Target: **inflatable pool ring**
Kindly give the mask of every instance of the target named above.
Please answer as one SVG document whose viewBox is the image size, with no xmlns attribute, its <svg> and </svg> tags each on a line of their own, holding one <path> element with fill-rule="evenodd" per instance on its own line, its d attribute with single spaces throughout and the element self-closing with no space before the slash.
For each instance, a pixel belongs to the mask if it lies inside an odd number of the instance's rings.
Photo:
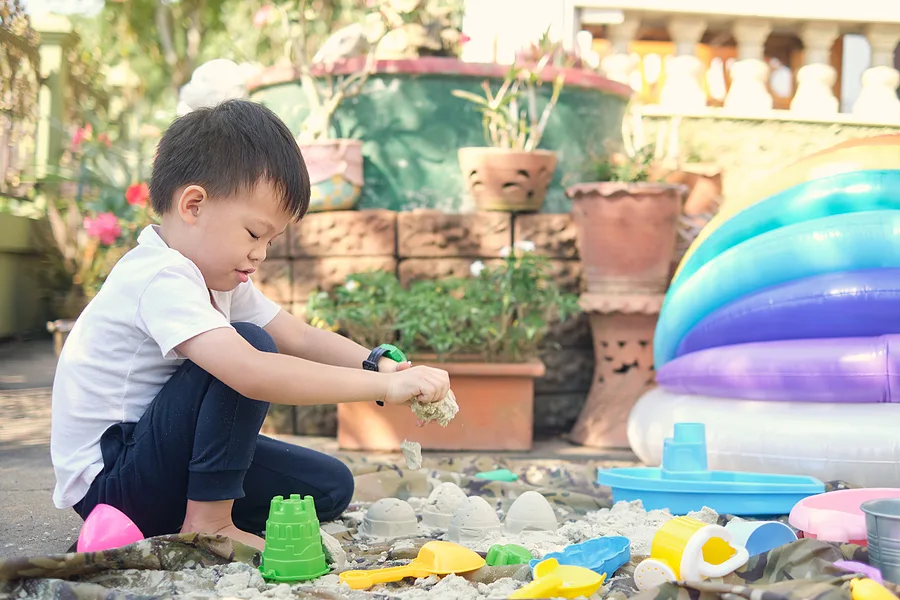
<svg viewBox="0 0 900 600">
<path fill-rule="evenodd" d="M 718 212 L 699 233 L 684 255 L 683 264 L 703 241 L 725 222 L 745 208 L 761 200 L 804 182 L 833 175 L 863 170 L 893 170 L 900 169 L 900 144 L 861 146 L 849 147 L 827 153 L 812 159 L 800 161 L 754 182 L 751 192 L 734 198 L 723 205 Z M 680 268 L 674 275 L 673 280 L 680 275 Z"/>
<path fill-rule="evenodd" d="M 689 257 L 685 257 L 680 266 L 679 273 L 670 286 L 670 291 L 677 288 L 707 262 L 724 251 L 748 239 L 784 226 L 822 217 L 870 210 L 891 209 L 900 210 L 900 170 L 873 170 L 840 174 L 800 184 L 748 207 L 724 223 L 700 244 Z"/>
<path fill-rule="evenodd" d="M 717 347 L 685 355 L 666 364 L 657 372 L 656 381 L 668 392 L 774 401 L 815 402 L 840 402 L 852 404 L 891 402 L 900 404 L 900 334 L 873 337 L 779 340 Z"/>
<path fill-rule="evenodd" d="M 801 161 L 822 156 L 831 152 L 845 148 L 861 146 L 875 146 L 900 144 L 900 133 L 888 133 L 868 137 L 854 138 L 823 149 L 805 156 L 789 164 L 795 164 Z"/>
<path fill-rule="evenodd" d="M 900 404 L 864 404 L 768 402 L 673 394 L 656 387 L 644 395 L 632 409 L 627 428 L 627 435 L 631 447 L 640 460 L 649 465 L 661 465 L 663 440 L 672 433 L 675 422 L 700 422 L 705 424 L 709 469 L 812 476 L 824 481 L 843 480 L 862 487 L 896 487 L 900 481 L 900 440 L 896 425 L 900 420 Z"/>
<path fill-rule="evenodd" d="M 900 136 L 888 138 L 864 138 L 857 140 L 854 144 L 841 147 L 830 147 L 812 155 L 808 155 L 753 180 L 746 193 L 726 201 L 725 207 L 732 211 L 738 202 L 741 208 L 748 206 L 762 199 L 798 184 L 818 178 L 840 173 L 871 169 L 889 169 L 900 168 L 896 161 L 900 150 Z"/>
<path fill-rule="evenodd" d="M 671 294 L 659 317 L 654 338 L 654 363 L 657 369 L 675 357 L 676 350 L 684 336 L 709 313 L 736 300 L 764 288 L 808 277 L 841 271 L 883 268 L 900 268 L 900 210 L 882 210 L 830 216 L 783 227 L 755 237 L 729 249 L 707 263 Z"/>
<path fill-rule="evenodd" d="M 683 337 L 676 351 L 677 357 L 709 348 L 754 342 L 795 339 L 878 336 L 883 334 L 900 333 L 900 269 L 874 269 L 832 273 L 806 278 L 767 288 L 743 297 L 708 314 Z"/>
</svg>

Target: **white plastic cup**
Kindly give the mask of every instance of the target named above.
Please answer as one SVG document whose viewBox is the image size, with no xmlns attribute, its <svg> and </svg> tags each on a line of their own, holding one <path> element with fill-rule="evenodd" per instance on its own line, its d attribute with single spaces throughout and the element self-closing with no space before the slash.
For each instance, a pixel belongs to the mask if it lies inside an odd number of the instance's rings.
<svg viewBox="0 0 900 600">
<path fill-rule="evenodd" d="M 726 528 L 733 534 L 733 544 L 745 547 L 750 556 L 756 556 L 797 540 L 796 534 L 789 526 L 777 521 L 733 521 L 726 524 Z"/>
</svg>

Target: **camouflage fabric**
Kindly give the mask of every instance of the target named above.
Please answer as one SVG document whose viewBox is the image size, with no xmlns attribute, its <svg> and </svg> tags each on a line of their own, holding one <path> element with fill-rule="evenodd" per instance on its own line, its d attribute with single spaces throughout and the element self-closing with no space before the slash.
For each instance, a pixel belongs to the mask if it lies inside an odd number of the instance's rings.
<svg viewBox="0 0 900 600">
<path fill-rule="evenodd" d="M 0 598 L 99 600 L 124 600 L 168 598 L 303 598 L 331 599 L 398 598 L 410 589 L 409 581 L 380 586 L 377 592 L 351 592 L 338 586 L 336 574 L 303 584 L 266 584 L 258 574 L 259 554 L 254 549 L 219 536 L 173 535 L 152 538 L 118 549 L 103 552 L 15 558 L 0 561 Z M 342 456 L 354 471 L 357 488 L 355 500 L 342 520 L 322 527 L 337 538 L 346 552 L 351 569 L 401 565 L 415 557 L 420 547 L 431 538 L 404 540 L 402 544 L 364 541 L 355 536 L 361 507 L 383 497 L 426 497 L 435 481 L 451 481 L 461 486 L 467 494 L 482 496 L 497 508 L 508 509 L 515 497 L 527 490 L 536 490 L 545 495 L 568 520 L 578 520 L 589 512 L 612 505 L 608 490 L 596 485 L 596 469 L 627 463 L 569 462 L 528 459 L 499 461 L 490 457 L 426 457 L 422 471 L 405 471 L 400 457 L 370 459 Z M 703 600 L 712 598 L 762 600 L 850 599 L 849 582 L 854 576 L 834 569 L 833 562 L 843 559 L 869 562 L 865 548 L 804 539 L 754 558 L 743 568 L 719 582 L 667 584 L 649 592 L 637 593 L 631 573 L 641 556 L 621 568 L 593 598 L 615 600 Z M 506 577 L 528 582 L 531 570 L 520 566 L 487 567 L 465 576 L 474 586 L 491 584 Z M 517 482 L 498 482 L 474 478 L 477 472 L 506 468 L 520 475 Z M 423 592 L 440 584 L 437 579 L 418 586 Z M 828 489 L 848 487 L 845 483 L 833 482 Z M 731 518 L 724 514 L 719 521 L 724 524 Z M 439 588 L 433 597 L 441 597 Z"/>
</svg>

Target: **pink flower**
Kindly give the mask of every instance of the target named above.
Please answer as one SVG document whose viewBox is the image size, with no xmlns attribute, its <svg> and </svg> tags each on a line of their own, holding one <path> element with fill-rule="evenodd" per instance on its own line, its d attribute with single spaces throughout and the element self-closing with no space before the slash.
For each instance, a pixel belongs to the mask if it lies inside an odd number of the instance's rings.
<svg viewBox="0 0 900 600">
<path fill-rule="evenodd" d="M 257 10 L 254 15 L 253 22 L 254 27 L 261 28 L 273 22 L 277 17 L 277 9 L 272 5 L 266 5 Z"/>
<path fill-rule="evenodd" d="M 146 206 L 149 195 L 149 191 L 147 183 L 137 183 L 139 184 L 134 184 L 128 187 L 125 193 L 126 200 L 129 205 L 136 206 Z"/>
<path fill-rule="evenodd" d="M 111 141 L 107 133 L 106 132 L 102 132 L 98 135 L 97 139 L 99 143 L 100 142 L 104 144 L 107 148 L 111 148 Z"/>
<path fill-rule="evenodd" d="M 465 33 L 461 33 L 459 42 L 461 46 L 471 41 L 471 37 Z"/>
<path fill-rule="evenodd" d="M 112 245 L 118 238 L 122 232 L 117 216 L 111 212 L 98 213 L 95 218 L 85 216 L 83 225 L 87 233 L 91 238 L 98 239 L 103 245 Z"/>
<path fill-rule="evenodd" d="M 70 148 L 72 151 L 76 151 L 80 146 L 83 141 L 91 138 L 92 132 L 92 127 L 90 122 L 83 127 L 77 128 L 72 137 Z"/>
</svg>

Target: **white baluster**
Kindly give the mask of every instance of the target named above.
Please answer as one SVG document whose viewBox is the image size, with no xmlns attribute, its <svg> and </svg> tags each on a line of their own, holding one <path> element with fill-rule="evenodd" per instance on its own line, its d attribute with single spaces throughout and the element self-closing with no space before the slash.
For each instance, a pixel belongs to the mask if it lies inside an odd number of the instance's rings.
<svg viewBox="0 0 900 600">
<path fill-rule="evenodd" d="M 607 25 L 607 35 L 610 42 L 610 52 L 601 60 L 600 65 L 607 78 L 629 85 L 632 74 L 637 66 L 638 59 L 630 53 L 630 44 L 634 40 L 641 21 L 635 17 L 626 15 L 625 19 L 620 23 Z"/>
<path fill-rule="evenodd" d="M 837 76 L 835 68 L 830 65 L 831 49 L 840 32 L 837 23 L 809 22 L 802 27 L 800 34 L 804 47 L 804 66 L 800 68 L 797 74 L 797 89 L 790 105 L 791 110 L 811 115 L 825 116 L 837 113 L 839 109 L 839 102 L 833 91 Z"/>
<path fill-rule="evenodd" d="M 900 121 L 900 100 L 897 95 L 897 89 L 900 84 L 900 73 L 894 66 L 894 51 L 900 41 L 900 26 L 888 24 L 871 24 L 864 30 L 871 47 L 871 59 L 870 66 L 863 74 L 861 78 L 862 87 L 858 98 L 853 107 L 853 113 L 862 116 L 869 116 L 872 120 L 885 121 Z"/>
<path fill-rule="evenodd" d="M 731 66 L 731 85 L 724 103 L 726 108 L 744 112 L 763 112 L 773 109 L 773 99 L 767 88 L 769 73 L 769 67 L 764 58 L 764 45 L 773 28 L 770 21 L 756 19 L 739 19 L 734 23 L 732 31 L 738 45 L 738 60 Z"/>
<path fill-rule="evenodd" d="M 670 36 L 675 43 L 676 54 L 666 61 L 666 79 L 660 94 L 660 104 L 671 109 L 689 111 L 706 106 L 707 98 L 703 86 L 704 69 L 701 61 L 695 55 L 696 47 L 707 27 L 706 21 L 696 17 L 675 17 L 669 20 L 668 29 Z"/>
</svg>

